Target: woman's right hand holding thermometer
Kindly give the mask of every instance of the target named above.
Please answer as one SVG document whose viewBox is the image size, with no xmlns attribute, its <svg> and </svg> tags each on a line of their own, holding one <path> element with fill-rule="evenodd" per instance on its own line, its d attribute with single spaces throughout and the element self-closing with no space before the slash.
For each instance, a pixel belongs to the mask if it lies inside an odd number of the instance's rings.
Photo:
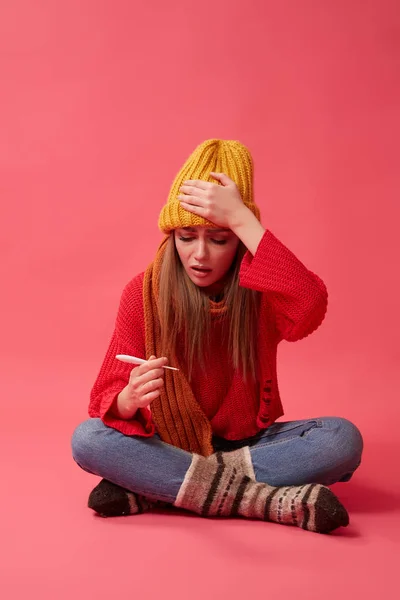
<svg viewBox="0 0 400 600">
<path fill-rule="evenodd" d="M 139 408 L 150 408 L 151 402 L 161 395 L 161 390 L 164 384 L 164 375 L 165 371 L 163 367 L 168 363 L 168 359 L 164 357 L 157 359 L 153 354 L 149 359 L 139 366 L 132 369 L 128 383 L 118 396 L 114 402 L 113 409 L 114 414 L 120 418 L 127 420 L 132 419 Z"/>
</svg>

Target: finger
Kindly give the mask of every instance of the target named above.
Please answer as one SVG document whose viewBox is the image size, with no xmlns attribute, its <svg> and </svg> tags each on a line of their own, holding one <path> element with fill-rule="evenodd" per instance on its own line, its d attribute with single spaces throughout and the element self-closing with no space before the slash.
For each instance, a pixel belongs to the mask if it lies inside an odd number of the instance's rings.
<svg viewBox="0 0 400 600">
<path fill-rule="evenodd" d="M 161 392 L 161 390 L 157 390 L 148 393 L 142 397 L 142 400 L 140 404 L 142 409 L 143 408 L 147 408 L 151 411 L 150 405 L 154 400 L 160 396 Z"/>
<path fill-rule="evenodd" d="M 144 373 L 152 369 L 159 368 L 163 367 L 164 365 L 168 364 L 168 359 L 165 357 L 156 358 L 153 354 L 147 361 L 140 366 L 141 372 L 142 373 Z"/>
<path fill-rule="evenodd" d="M 149 361 L 156 359 L 156 357 L 155 355 L 151 355 L 147 360 L 147 361 L 143 363 L 139 366 L 135 369 L 137 369 L 137 373 L 140 375 L 147 372 L 149 369 L 150 368 L 154 368 L 154 366 L 153 365 L 149 367 Z"/>
<path fill-rule="evenodd" d="M 185 186 L 191 186 L 202 190 L 206 190 L 213 185 L 212 183 L 201 180 L 185 180 L 182 185 Z"/>
<path fill-rule="evenodd" d="M 213 172 L 209 174 L 211 175 L 210 176 L 219 181 L 225 186 L 234 183 L 226 174 L 222 173 L 217 173 Z"/>
<path fill-rule="evenodd" d="M 178 199 L 181 203 L 184 202 L 193 206 L 204 206 L 206 200 L 199 197 L 194 196 L 190 195 L 178 195 Z"/>
<path fill-rule="evenodd" d="M 167 357 L 163 356 L 164 357 L 157 358 L 156 356 L 152 355 L 146 360 L 149 361 L 164 361 L 163 363 L 163 365 L 165 361 L 169 362 L 168 361 Z"/>
<path fill-rule="evenodd" d="M 139 388 L 148 382 L 162 378 L 163 380 L 165 372 L 164 369 L 156 369 L 149 371 L 137 377 L 136 378 L 136 386 L 137 390 Z"/>
<path fill-rule="evenodd" d="M 141 394 L 142 398 L 147 394 L 153 392 L 162 388 L 164 384 L 164 380 L 161 378 L 157 378 L 159 379 L 154 379 L 150 381 L 149 381 L 140 387 L 139 392 Z"/>
<path fill-rule="evenodd" d="M 203 208 L 203 207 L 191 204 L 181 201 L 180 202 L 181 206 L 186 210 L 204 218 L 208 218 L 208 213 L 207 209 Z"/>
<path fill-rule="evenodd" d="M 180 195 L 177 196 L 179 197 L 183 197 L 183 195 L 187 196 L 196 197 L 203 198 L 201 197 L 206 197 L 208 190 L 200 189 L 201 188 L 196 188 L 192 186 L 183 186 L 179 189 Z"/>
</svg>

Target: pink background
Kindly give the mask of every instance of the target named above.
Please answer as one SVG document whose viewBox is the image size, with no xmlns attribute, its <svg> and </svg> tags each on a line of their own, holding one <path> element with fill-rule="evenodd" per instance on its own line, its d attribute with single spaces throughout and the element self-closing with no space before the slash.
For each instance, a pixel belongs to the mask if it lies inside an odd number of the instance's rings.
<svg viewBox="0 0 400 600">
<path fill-rule="evenodd" d="M 194 4 L 181 0 L 139 2 L 102 0 L 15 0 L 0 4 L 0 131 L 2 378 L 1 424 L 2 494 L 0 579 L 4 598 L 108 598 L 121 592 L 144 598 L 247 598 L 279 592 L 299 598 L 398 597 L 399 488 L 398 449 L 399 291 L 399 3 L 395 0 L 279 0 L 207 0 Z M 156 221 L 175 174 L 195 145 L 211 137 L 242 140 L 253 152 L 256 172 L 255 191 L 264 224 L 325 282 L 330 293 L 328 315 L 320 330 L 297 344 L 281 343 L 278 363 L 280 387 L 288 419 L 335 414 L 357 423 L 365 437 L 364 462 L 351 483 L 333 486 L 351 514 L 351 527 L 329 537 L 277 525 L 242 521 L 213 521 L 163 514 L 106 520 L 96 518 L 86 507 L 87 495 L 98 479 L 79 470 L 71 458 L 69 443 L 74 426 L 87 417 L 88 396 L 110 338 L 121 292 L 126 282 L 151 261 L 160 238 Z"/>
</svg>

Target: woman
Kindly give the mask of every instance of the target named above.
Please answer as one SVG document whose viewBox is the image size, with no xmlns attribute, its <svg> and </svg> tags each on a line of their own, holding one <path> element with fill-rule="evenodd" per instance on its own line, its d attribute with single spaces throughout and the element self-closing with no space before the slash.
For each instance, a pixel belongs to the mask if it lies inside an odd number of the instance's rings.
<svg viewBox="0 0 400 600">
<path fill-rule="evenodd" d="M 277 344 L 282 340 L 297 341 L 312 333 L 323 321 L 327 307 L 327 290 L 321 279 L 309 270 L 260 222 L 259 210 L 253 200 L 253 170 L 250 152 L 237 141 L 209 140 L 197 147 L 176 177 L 167 202 L 160 215 L 159 228 L 166 234 L 151 265 L 127 284 L 123 291 L 112 339 L 91 394 L 88 420 L 79 425 L 72 436 L 73 459 L 85 470 L 103 478 L 89 496 L 89 507 L 103 516 L 135 514 L 164 502 L 206 516 L 241 516 L 297 526 L 324 534 L 349 523 L 348 513 L 327 485 L 340 481 L 348 481 L 360 463 L 363 443 L 359 430 L 345 418 L 329 417 L 276 423 L 283 414 L 276 373 Z M 114 358 L 120 353 L 149 359 L 135 368 Z M 175 366 L 178 372 L 163 367 Z"/>
</svg>

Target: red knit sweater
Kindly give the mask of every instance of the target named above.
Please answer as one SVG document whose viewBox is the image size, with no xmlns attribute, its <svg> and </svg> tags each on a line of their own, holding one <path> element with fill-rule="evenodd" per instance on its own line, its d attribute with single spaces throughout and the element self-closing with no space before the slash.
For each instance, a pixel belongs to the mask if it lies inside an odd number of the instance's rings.
<svg viewBox="0 0 400 600">
<path fill-rule="evenodd" d="M 264 372 L 259 389 L 255 390 L 247 386 L 234 370 L 226 348 L 220 341 L 221 331 L 217 320 L 212 330 L 212 347 L 216 349 L 204 370 L 194 368 L 192 388 L 195 397 L 210 421 L 214 434 L 231 440 L 247 438 L 270 425 L 283 414 L 278 385 L 276 367 L 277 345 L 281 340 L 296 341 L 312 333 L 323 321 L 327 308 L 327 290 L 322 280 L 303 265 L 270 231 L 266 230 L 254 257 L 247 251 L 241 263 L 239 282 L 241 286 L 262 292 L 262 297 L 259 321 L 259 351 L 267 358 L 268 372 Z M 91 392 L 89 411 L 90 417 L 100 417 L 105 424 L 118 430 L 127 435 L 151 436 L 156 432 L 149 409 L 140 409 L 132 420 L 127 421 L 115 418 L 110 409 L 115 398 L 127 384 L 132 365 L 115 360 L 116 354 L 127 354 L 145 358 L 145 333 L 142 290 L 144 272 L 132 279 L 123 290 L 113 334 L 101 368 Z"/>
</svg>

